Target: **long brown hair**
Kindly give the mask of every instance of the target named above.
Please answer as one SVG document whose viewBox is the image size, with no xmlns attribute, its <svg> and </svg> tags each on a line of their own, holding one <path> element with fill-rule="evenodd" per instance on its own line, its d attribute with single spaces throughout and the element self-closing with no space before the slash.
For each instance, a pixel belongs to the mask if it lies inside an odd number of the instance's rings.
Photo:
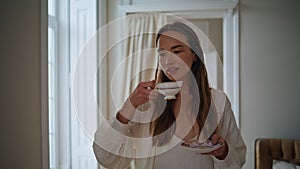
<svg viewBox="0 0 300 169">
<path fill-rule="evenodd" d="M 211 94 L 206 68 L 204 62 L 204 58 L 202 49 L 198 38 L 196 34 L 190 27 L 185 24 L 181 22 L 174 22 L 176 23 L 166 25 L 160 29 L 157 35 L 156 40 L 156 46 L 161 35 L 165 32 L 170 31 L 174 31 L 179 32 L 183 34 L 187 37 L 189 46 L 192 52 L 197 56 L 191 67 L 191 71 L 197 83 L 198 89 L 191 88 L 191 93 L 194 97 L 196 92 L 194 91 L 199 91 L 200 100 L 200 104 L 198 103 L 199 107 L 197 107 L 193 110 L 196 114 L 196 122 L 199 127 L 199 135 L 203 127 L 209 111 L 211 103 Z M 176 128 L 176 125 L 173 125 L 176 119 L 173 110 L 175 100 L 168 100 L 165 108 L 162 113 L 158 118 L 151 122 L 150 132 L 154 138 L 154 143 L 160 146 L 166 144 L 171 138 Z M 155 75 L 157 82 L 164 82 L 171 81 L 164 73 L 163 71 L 157 69 Z M 169 134 L 161 134 L 165 132 Z"/>
</svg>

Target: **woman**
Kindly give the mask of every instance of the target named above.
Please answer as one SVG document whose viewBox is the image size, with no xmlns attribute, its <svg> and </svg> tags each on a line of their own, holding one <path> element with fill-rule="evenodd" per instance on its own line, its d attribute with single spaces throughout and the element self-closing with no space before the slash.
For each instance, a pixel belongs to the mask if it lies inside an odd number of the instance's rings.
<svg viewBox="0 0 300 169">
<path fill-rule="evenodd" d="M 241 168 L 245 161 L 246 148 L 236 124 L 228 98 L 223 92 L 210 88 L 204 61 L 203 53 L 197 36 L 191 28 L 182 22 L 176 22 L 162 27 L 158 33 L 156 40 L 159 56 L 159 64 L 161 69 L 156 72 L 156 80 L 145 82 L 141 82 L 125 102 L 121 110 L 117 113 L 116 118 L 111 120 L 111 128 L 108 124 L 100 126 L 95 135 L 95 141 L 93 146 L 95 154 L 99 163 L 108 168 L 127 168 L 133 159 L 137 168 L 231 168 Z M 164 103 L 161 96 L 156 92 L 155 87 L 157 82 L 184 81 L 176 100 L 170 100 Z M 180 143 L 195 141 L 205 141 L 206 139 L 210 140 L 213 144 L 221 145 L 218 149 L 200 154 L 195 150 L 183 147 Z"/>
</svg>

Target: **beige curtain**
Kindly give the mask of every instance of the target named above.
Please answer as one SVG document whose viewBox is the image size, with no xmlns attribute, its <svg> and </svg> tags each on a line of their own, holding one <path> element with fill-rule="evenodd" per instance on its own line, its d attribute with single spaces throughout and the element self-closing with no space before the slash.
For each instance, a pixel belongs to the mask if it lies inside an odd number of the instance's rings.
<svg viewBox="0 0 300 169">
<path fill-rule="evenodd" d="M 157 31 L 168 22 L 165 14 L 155 13 L 139 13 L 137 14 L 132 14 L 114 21 L 108 24 L 100 30 L 98 34 L 99 47 L 99 66 L 98 70 L 99 86 L 99 93 L 98 91 L 99 99 L 99 126 L 105 118 L 107 120 L 115 116 L 116 111 L 121 108 L 125 100 L 137 85 L 140 81 L 148 81 L 154 79 L 155 69 L 157 65 L 157 57 L 155 45 L 155 39 Z"/>
<path fill-rule="evenodd" d="M 165 14 L 153 13 L 140 13 L 136 14 L 131 14 L 123 18 L 121 18 L 108 24 L 100 30 L 98 34 L 99 47 L 99 65 L 98 69 L 99 89 L 98 93 L 99 97 L 98 108 L 98 127 L 106 120 L 111 119 L 122 106 L 125 100 L 134 89 L 139 82 L 153 80 L 157 63 L 157 55 L 155 45 L 155 40 L 156 34 L 161 27 L 167 23 L 167 19 Z M 134 161 L 129 168 L 134 169 Z M 105 168 L 101 167 L 99 168 L 103 169 Z"/>
<path fill-rule="evenodd" d="M 117 110 L 121 108 L 125 100 L 134 89 L 139 82 L 152 80 L 154 79 L 155 71 L 157 64 L 157 55 L 155 45 L 155 40 L 156 34 L 161 27 L 167 23 L 166 15 L 155 13 L 141 13 L 137 14 L 130 14 L 121 20 L 118 20 L 118 25 L 120 25 L 121 34 L 117 40 L 115 40 L 116 44 L 110 52 L 113 53 L 113 50 L 119 50 L 111 55 L 109 59 L 108 71 L 110 71 L 108 74 L 112 76 L 111 82 L 108 87 L 111 99 L 107 103 L 109 108 L 106 117 L 114 117 Z M 130 168 L 134 169 L 134 161 Z M 108 32 L 112 32 L 109 29 Z"/>
<path fill-rule="evenodd" d="M 158 13 L 143 13 L 141 14 L 134 14 L 127 17 L 125 21 L 126 25 L 125 30 L 125 34 L 128 34 L 128 38 L 124 41 L 123 47 L 122 54 L 124 58 L 124 75 L 122 79 L 125 85 L 123 86 L 125 87 L 121 97 L 125 100 L 129 95 L 135 88 L 139 82 L 153 80 L 157 63 L 157 57 L 155 43 L 155 39 L 157 31 L 167 22 L 166 16 Z"/>
<path fill-rule="evenodd" d="M 109 57 L 111 58 L 109 63 L 110 69 L 111 82 L 110 85 L 113 89 L 110 95 L 111 98 L 108 106 L 109 107 L 109 113 L 114 114 L 117 110 L 121 108 L 125 100 L 134 89 L 139 82 L 152 80 L 154 79 L 155 69 L 157 65 L 157 57 L 155 45 L 155 39 L 157 31 L 166 23 L 166 16 L 162 14 L 156 13 L 140 13 L 138 14 L 132 14 L 127 16 L 120 21 L 119 22 L 118 26 L 120 26 L 121 32 L 118 41 L 114 47 L 115 51 L 117 50 L 114 55 Z"/>
</svg>

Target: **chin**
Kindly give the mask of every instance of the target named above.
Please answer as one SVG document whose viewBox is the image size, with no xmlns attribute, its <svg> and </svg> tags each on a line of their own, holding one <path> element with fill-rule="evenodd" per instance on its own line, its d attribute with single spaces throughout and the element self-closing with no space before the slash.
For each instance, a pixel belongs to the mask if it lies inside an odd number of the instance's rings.
<svg viewBox="0 0 300 169">
<path fill-rule="evenodd" d="M 183 79 L 181 76 L 174 75 L 170 75 L 168 74 L 167 76 L 170 80 L 175 81 L 179 81 Z"/>
</svg>

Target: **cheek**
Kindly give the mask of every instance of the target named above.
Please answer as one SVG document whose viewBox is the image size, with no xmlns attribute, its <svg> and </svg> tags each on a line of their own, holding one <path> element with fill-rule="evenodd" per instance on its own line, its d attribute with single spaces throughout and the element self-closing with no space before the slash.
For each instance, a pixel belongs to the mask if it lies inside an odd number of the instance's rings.
<svg viewBox="0 0 300 169">
<path fill-rule="evenodd" d="M 159 59 L 158 63 L 159 61 L 159 67 L 163 69 L 164 68 L 166 64 L 164 59 Z"/>
<path fill-rule="evenodd" d="M 186 67 L 191 68 L 192 65 L 194 61 L 194 56 L 193 55 L 191 56 L 192 55 L 189 56 L 181 57 L 181 64 L 184 64 Z"/>
</svg>

